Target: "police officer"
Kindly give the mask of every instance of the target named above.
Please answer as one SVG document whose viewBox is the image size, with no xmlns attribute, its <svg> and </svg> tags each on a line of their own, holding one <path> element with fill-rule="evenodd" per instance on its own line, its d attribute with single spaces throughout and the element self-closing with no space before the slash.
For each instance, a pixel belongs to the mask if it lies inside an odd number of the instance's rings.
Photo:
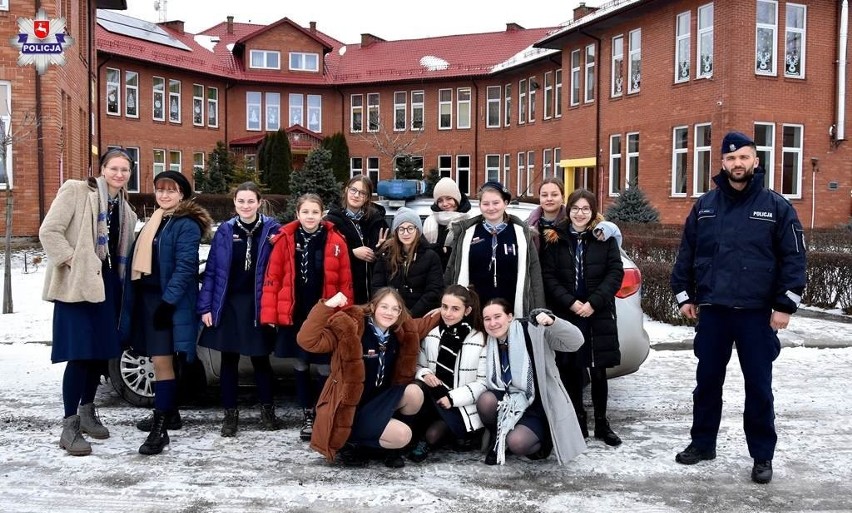
<svg viewBox="0 0 852 513">
<path fill-rule="evenodd" d="M 740 132 L 729 132 L 722 141 L 722 171 L 712 179 L 717 187 L 698 199 L 687 218 L 678 255 L 671 278 L 671 285 L 682 314 L 697 321 L 694 349 L 698 361 L 693 399 L 694 404 L 691 444 L 676 456 L 676 462 L 688 465 L 715 458 L 716 440 L 722 412 L 722 391 L 726 369 L 735 343 L 745 383 L 744 429 L 750 454 L 754 461 L 751 478 L 756 483 L 768 483 L 772 477 L 772 460 L 777 439 L 775 429 L 772 383 L 772 363 L 780 352 L 777 330 L 786 328 L 800 301 L 806 279 L 806 261 L 803 231 L 793 206 L 779 194 L 764 188 L 764 171 L 759 166 L 754 140 Z"/>
</svg>

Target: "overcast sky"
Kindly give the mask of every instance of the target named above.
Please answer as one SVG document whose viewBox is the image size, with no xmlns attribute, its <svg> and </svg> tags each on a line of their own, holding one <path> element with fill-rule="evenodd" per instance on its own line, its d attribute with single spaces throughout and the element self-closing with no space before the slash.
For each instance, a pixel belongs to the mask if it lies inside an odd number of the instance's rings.
<svg viewBox="0 0 852 513">
<path fill-rule="evenodd" d="M 361 33 L 370 33 L 387 40 L 409 39 L 456 34 L 504 31 L 506 22 L 514 22 L 526 28 L 535 28 L 556 26 L 572 18 L 573 9 L 579 0 L 539 0 L 530 3 L 470 2 L 455 0 L 432 0 L 418 4 L 395 0 L 369 0 L 358 2 L 346 0 L 328 1 L 317 0 L 295 1 L 242 0 L 238 2 L 221 0 L 165 0 L 168 20 L 184 20 L 187 32 L 196 33 L 225 20 L 227 15 L 233 15 L 236 22 L 268 24 L 287 17 L 304 27 L 315 20 L 319 30 L 345 43 L 359 43 Z M 155 0 L 127 0 L 128 8 L 123 14 L 154 22 L 158 21 L 158 13 L 154 8 Z M 600 5 L 604 0 L 587 2 L 593 6 Z"/>
</svg>

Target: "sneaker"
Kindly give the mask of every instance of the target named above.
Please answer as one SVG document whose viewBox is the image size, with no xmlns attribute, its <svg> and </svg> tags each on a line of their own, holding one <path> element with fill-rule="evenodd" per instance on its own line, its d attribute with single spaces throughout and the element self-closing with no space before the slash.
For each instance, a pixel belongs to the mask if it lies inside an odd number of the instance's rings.
<svg viewBox="0 0 852 513">
<path fill-rule="evenodd" d="M 346 443 L 338 452 L 338 456 L 342 464 L 346 467 L 365 467 L 368 463 L 368 459 L 362 450 L 354 444 Z"/>
<path fill-rule="evenodd" d="M 225 409 L 223 423 L 221 430 L 221 437 L 234 437 L 238 429 L 239 413 L 238 409 Z"/>
<path fill-rule="evenodd" d="M 755 460 L 751 476 L 753 482 L 761 484 L 767 484 L 772 480 L 773 474 L 772 464 L 771 460 L 762 460 L 764 461 Z"/>
<path fill-rule="evenodd" d="M 312 430 L 315 417 L 315 413 L 313 409 L 306 408 L 303 410 L 304 418 L 302 427 L 300 431 L 300 439 L 303 441 L 310 441 L 312 436 Z"/>
<path fill-rule="evenodd" d="M 90 443 L 83 438 L 80 428 L 80 415 L 74 415 L 63 419 L 63 428 L 60 439 L 59 444 L 61 448 L 66 450 L 70 454 L 76 456 L 83 456 L 91 454 L 92 450 Z"/>
<path fill-rule="evenodd" d="M 104 439 L 109 438 L 110 434 L 108 429 L 103 425 L 97 413 L 93 403 L 87 403 L 89 404 L 79 406 L 78 411 L 80 418 L 80 429 L 82 433 L 86 434 L 95 439 Z"/>
<path fill-rule="evenodd" d="M 182 427 L 182 420 L 179 410 L 166 413 L 166 428 L 169 430 L 180 430 Z M 137 422 L 136 426 L 140 431 L 150 432 L 153 424 L 153 415 L 152 415 Z"/>
<path fill-rule="evenodd" d="M 424 461 L 429 455 L 433 447 L 429 443 L 424 440 L 420 440 L 411 451 L 407 454 L 407 458 L 411 461 L 417 463 Z"/>
<path fill-rule="evenodd" d="M 702 461 L 715 459 L 716 455 L 715 450 L 704 451 L 691 444 L 684 450 L 676 455 L 676 462 L 687 465 L 692 465 Z"/>
</svg>

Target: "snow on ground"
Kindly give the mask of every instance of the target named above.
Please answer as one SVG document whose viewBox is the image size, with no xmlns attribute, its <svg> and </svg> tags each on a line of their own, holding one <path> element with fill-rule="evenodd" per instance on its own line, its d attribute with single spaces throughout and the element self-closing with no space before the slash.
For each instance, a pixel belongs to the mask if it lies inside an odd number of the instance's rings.
<svg viewBox="0 0 852 513">
<path fill-rule="evenodd" d="M 30 275 L 14 267 L 15 314 L 0 315 L 0 511 L 33 512 L 181 511 L 202 513 L 243 511 L 364 512 L 380 509 L 386 512 L 607 512 L 848 511 L 852 510 L 852 448 L 851 348 L 785 347 L 776 363 L 774 384 L 779 442 L 774 462 L 776 479 L 768 486 L 757 486 L 748 479 L 751 466 L 742 432 L 743 385 L 736 358 L 732 359 L 725 391 L 726 400 L 716 460 L 689 467 L 676 464 L 673 455 L 688 443 L 695 361 L 691 351 L 655 350 L 637 373 L 610 381 L 610 421 L 625 443 L 616 449 L 591 438 L 586 452 L 561 468 L 553 458 L 540 463 L 509 456 L 506 467 L 486 467 L 479 453 L 440 452 L 424 462 L 393 471 L 374 461 L 367 469 L 347 469 L 327 463 L 298 438 L 300 414 L 288 397 L 280 399 L 279 410 L 286 420 L 286 429 L 270 433 L 257 430 L 258 409 L 246 395 L 241 405 L 241 430 L 235 438 L 219 437 L 221 414 L 218 408 L 197 406 L 184 410 L 185 428 L 171 433 L 171 445 L 163 455 L 146 457 L 136 452 L 145 436 L 133 424 L 148 412 L 125 404 L 109 386 L 102 386 L 96 399 L 101 417 L 113 435 L 107 440 L 93 441 L 94 453 L 87 457 L 71 457 L 57 447 L 61 415 L 61 382 L 64 366 L 50 364 L 50 305 L 39 300 L 45 267 Z M 795 317 L 790 330 L 806 342 L 827 336 L 852 338 L 850 324 Z M 656 348 L 691 339 L 693 329 L 646 321 L 646 327 Z"/>
</svg>

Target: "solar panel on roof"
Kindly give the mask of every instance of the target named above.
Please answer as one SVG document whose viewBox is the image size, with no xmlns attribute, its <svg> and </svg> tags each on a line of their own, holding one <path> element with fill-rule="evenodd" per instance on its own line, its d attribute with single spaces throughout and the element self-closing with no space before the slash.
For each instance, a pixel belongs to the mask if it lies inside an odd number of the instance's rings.
<svg viewBox="0 0 852 513">
<path fill-rule="evenodd" d="M 156 24 L 116 13 L 108 10 L 97 9 L 97 23 L 106 30 L 110 32 L 183 50 L 190 51 L 192 50 L 182 42 L 174 38 L 166 31 Z"/>
</svg>

